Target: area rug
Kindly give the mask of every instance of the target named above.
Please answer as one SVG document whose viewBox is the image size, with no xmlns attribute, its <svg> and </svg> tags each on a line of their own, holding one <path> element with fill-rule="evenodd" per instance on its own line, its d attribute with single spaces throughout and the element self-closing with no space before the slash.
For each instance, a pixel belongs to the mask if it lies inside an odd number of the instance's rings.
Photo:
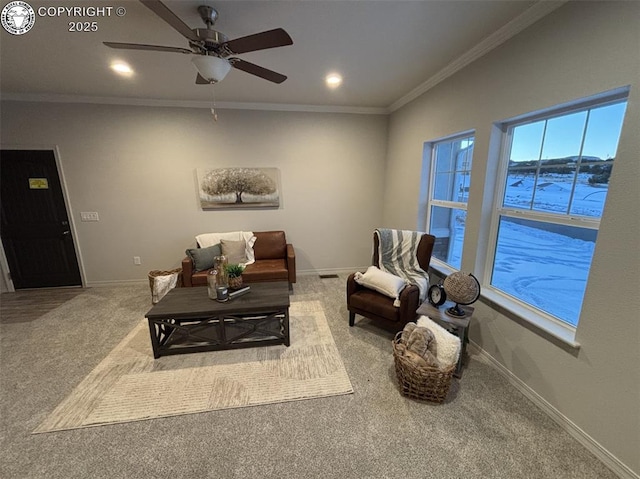
<svg viewBox="0 0 640 479">
<path fill-rule="evenodd" d="M 290 313 L 290 346 L 267 346 L 233 350 L 168 356 L 153 360 L 147 320 L 141 321 L 44 421 L 33 433 L 41 433 L 135 421 L 218 410 L 347 394 L 353 393 L 353 389 L 332 336 L 320 302 L 316 301 L 291 302 Z"/>
</svg>

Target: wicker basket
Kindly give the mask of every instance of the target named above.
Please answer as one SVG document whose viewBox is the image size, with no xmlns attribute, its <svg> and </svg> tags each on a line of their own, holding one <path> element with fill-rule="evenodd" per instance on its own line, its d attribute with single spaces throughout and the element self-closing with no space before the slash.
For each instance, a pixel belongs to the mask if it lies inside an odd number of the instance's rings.
<svg viewBox="0 0 640 479">
<path fill-rule="evenodd" d="M 403 345 L 400 344 L 400 338 L 403 331 L 399 331 L 392 342 L 395 368 L 400 388 L 401 394 L 407 397 L 417 399 L 441 403 L 446 399 L 449 391 L 456 366 L 455 364 L 446 369 L 442 370 L 437 368 L 417 366 L 402 355 L 402 351 Z"/>
<path fill-rule="evenodd" d="M 182 287 L 182 268 L 177 268 L 172 270 L 153 270 L 148 273 L 149 284 L 152 291 L 153 292 L 154 283 L 154 279 L 159 276 L 165 276 L 173 274 L 178 273 L 178 278 L 177 282 L 176 287 Z"/>
<path fill-rule="evenodd" d="M 182 270 L 183 269 L 179 268 L 171 270 L 153 270 L 148 273 L 149 286 L 150 286 L 152 298 L 152 303 L 155 304 L 158 302 L 161 297 L 156 290 L 155 277 L 172 275 L 177 273 L 178 275 L 175 288 L 182 287 Z"/>
</svg>

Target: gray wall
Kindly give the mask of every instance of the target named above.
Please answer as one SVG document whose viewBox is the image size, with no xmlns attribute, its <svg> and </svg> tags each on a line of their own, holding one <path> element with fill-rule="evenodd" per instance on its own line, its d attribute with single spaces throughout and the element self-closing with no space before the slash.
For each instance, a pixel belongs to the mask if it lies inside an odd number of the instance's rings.
<svg viewBox="0 0 640 479">
<path fill-rule="evenodd" d="M 495 145 L 490 145 L 493 122 L 626 85 L 632 85 L 624 127 L 591 270 L 577 337 L 582 346 L 578 352 L 565 348 L 482 302 L 477 303 L 470 338 L 535 395 L 565 416 L 571 422 L 634 471 L 640 475 L 640 294 L 639 216 L 640 192 L 640 79 L 640 2 L 580 2 L 569 3 L 393 114 L 389 126 L 384 223 L 391 227 L 414 228 L 422 211 L 419 205 L 423 142 L 474 128 L 476 137 L 463 264 L 463 269 L 474 272 L 483 259 L 477 256 L 476 246 L 483 241 L 482 233 L 493 193 L 490 183 L 496 172 L 489 162 L 494 156 Z"/>
<path fill-rule="evenodd" d="M 229 110 L 220 111 L 218 123 L 213 123 L 209 109 L 199 109 L 18 102 L 3 102 L 2 107 L 2 146 L 57 147 L 64 177 L 87 284 L 128 280 L 145 280 L 148 270 L 178 267 L 187 247 L 194 247 L 196 234 L 219 231 L 283 229 L 296 249 L 298 270 L 302 272 L 353 269 L 370 263 L 371 233 L 381 220 L 384 164 L 387 132 L 387 117 L 376 115 L 274 112 Z M 196 169 L 227 166 L 278 167 L 281 181 L 281 208 L 272 210 L 201 210 L 197 196 Z M 100 222 L 80 222 L 80 211 L 97 211 Z M 133 255 L 142 257 L 142 266 L 133 265 Z"/>
</svg>

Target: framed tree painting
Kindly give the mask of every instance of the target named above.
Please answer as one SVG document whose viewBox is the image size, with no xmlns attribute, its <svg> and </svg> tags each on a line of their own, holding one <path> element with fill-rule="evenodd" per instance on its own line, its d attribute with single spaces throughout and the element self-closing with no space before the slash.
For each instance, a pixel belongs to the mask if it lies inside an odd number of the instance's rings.
<svg viewBox="0 0 640 479">
<path fill-rule="evenodd" d="M 233 168 L 197 169 L 198 193 L 202 209 L 239 208 L 278 208 L 280 203 L 280 197 L 278 177 L 278 168 L 254 168 L 232 167 Z"/>
</svg>

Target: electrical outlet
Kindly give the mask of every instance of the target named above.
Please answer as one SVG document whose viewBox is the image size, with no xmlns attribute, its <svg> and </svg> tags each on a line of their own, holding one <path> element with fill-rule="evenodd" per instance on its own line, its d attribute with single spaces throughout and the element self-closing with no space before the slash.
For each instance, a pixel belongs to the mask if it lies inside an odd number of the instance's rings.
<svg viewBox="0 0 640 479">
<path fill-rule="evenodd" d="M 133 259 L 134 264 L 137 265 L 141 265 L 141 258 L 138 256 L 134 256 Z"/>
<path fill-rule="evenodd" d="M 81 221 L 84 222 L 95 222 L 99 221 L 99 217 L 97 212 L 81 212 Z"/>
</svg>

